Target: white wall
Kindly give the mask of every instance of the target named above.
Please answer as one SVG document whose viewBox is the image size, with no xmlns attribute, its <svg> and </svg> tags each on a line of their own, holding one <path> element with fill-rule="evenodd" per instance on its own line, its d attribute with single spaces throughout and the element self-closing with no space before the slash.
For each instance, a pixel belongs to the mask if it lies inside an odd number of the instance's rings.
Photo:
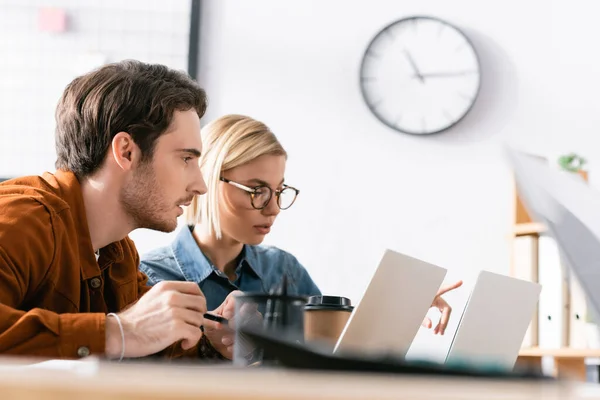
<svg viewBox="0 0 600 400">
<path fill-rule="evenodd" d="M 503 142 L 552 157 L 561 152 L 577 151 L 590 159 L 594 183 L 594 161 L 600 156 L 599 121 L 600 58 L 594 38 L 600 36 L 600 28 L 594 21 L 600 7 L 596 2 L 558 0 L 500 1 L 439 0 L 421 1 L 372 0 L 368 2 L 302 0 L 281 2 L 276 0 L 216 0 L 204 2 L 201 51 L 201 82 L 207 89 L 211 101 L 206 121 L 226 113 L 244 113 L 268 123 L 290 153 L 286 181 L 301 189 L 301 197 L 292 209 L 281 214 L 268 241 L 296 254 L 326 293 L 347 295 L 357 302 L 386 246 L 437 263 L 449 269 L 447 282 L 465 278 L 465 288 L 447 296 L 457 310 L 446 337 L 440 339 L 420 331 L 412 351 L 417 353 L 426 351 L 438 358 L 446 350 L 476 274 L 481 268 L 508 274 L 509 258 L 508 234 L 512 208 L 512 186 L 510 173 L 502 157 Z M 393 20 L 416 14 L 437 16 L 461 27 L 473 40 L 481 58 L 483 79 L 481 97 L 471 113 L 458 126 L 443 134 L 423 138 L 407 136 L 387 129 L 370 114 L 360 95 L 357 72 L 367 43 L 381 28 Z"/>
<path fill-rule="evenodd" d="M 105 63 L 131 58 L 143 61 L 162 63 L 178 69 L 186 70 L 189 39 L 190 0 L 184 0 L 126 0 L 0 0 L 0 120 L 0 178 L 30 174 L 38 174 L 42 171 L 54 169 L 55 154 L 54 147 L 54 112 L 55 106 L 65 87 L 73 78 Z M 67 13 L 67 29 L 64 33 L 40 31 L 38 24 L 39 14 L 43 8 L 61 8 Z"/>
</svg>

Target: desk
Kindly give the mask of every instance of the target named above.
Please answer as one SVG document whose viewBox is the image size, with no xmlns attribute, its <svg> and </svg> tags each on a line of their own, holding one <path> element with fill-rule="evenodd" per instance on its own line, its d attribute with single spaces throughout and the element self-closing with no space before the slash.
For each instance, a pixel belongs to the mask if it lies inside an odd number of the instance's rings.
<svg viewBox="0 0 600 400">
<path fill-rule="evenodd" d="M 220 366 L 200 366 L 169 364 L 125 363 L 120 364 L 95 361 L 96 369 L 83 368 L 81 373 L 76 370 L 45 370 L 40 368 L 23 370 L 18 368 L 2 367 L 14 360 L 0 358 L 0 399 L 5 400 L 36 400 L 40 399 L 63 400 L 81 399 L 92 400 L 108 399 L 115 400 L 154 400 L 169 399 L 176 400 L 209 399 L 221 400 L 322 399 L 467 399 L 562 399 L 600 398 L 600 392 L 589 386 L 567 382 L 526 382 L 402 376 L 355 373 L 333 373 L 267 369 L 238 369 Z"/>
</svg>

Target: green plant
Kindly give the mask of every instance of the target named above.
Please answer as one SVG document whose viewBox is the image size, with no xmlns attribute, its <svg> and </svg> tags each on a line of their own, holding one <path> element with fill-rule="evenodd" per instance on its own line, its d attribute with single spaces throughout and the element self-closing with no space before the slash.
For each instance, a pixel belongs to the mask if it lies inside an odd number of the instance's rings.
<svg viewBox="0 0 600 400">
<path fill-rule="evenodd" d="M 577 172 L 584 169 L 585 164 L 586 166 L 587 160 L 580 156 L 575 153 L 570 153 L 559 157 L 558 162 L 561 167 L 565 170 L 572 172 Z"/>
</svg>

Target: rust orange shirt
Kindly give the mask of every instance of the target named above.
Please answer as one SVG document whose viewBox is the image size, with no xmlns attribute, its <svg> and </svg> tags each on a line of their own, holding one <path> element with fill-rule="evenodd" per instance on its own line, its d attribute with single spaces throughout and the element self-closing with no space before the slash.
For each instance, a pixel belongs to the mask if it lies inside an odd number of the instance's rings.
<svg viewBox="0 0 600 400">
<path fill-rule="evenodd" d="M 146 285 L 146 276 L 138 271 L 139 257 L 133 242 L 128 238 L 113 243 L 101 249 L 97 261 L 92 247 L 80 185 L 72 172 L 59 171 L 55 173 L 14 179 L 0 184 L 0 354 L 13 354 L 63 358 L 75 358 L 89 355 L 103 355 L 105 347 L 105 313 L 120 311 L 134 302 L 149 289 Z M 183 354 L 176 350 L 167 351 L 172 356 Z"/>
</svg>

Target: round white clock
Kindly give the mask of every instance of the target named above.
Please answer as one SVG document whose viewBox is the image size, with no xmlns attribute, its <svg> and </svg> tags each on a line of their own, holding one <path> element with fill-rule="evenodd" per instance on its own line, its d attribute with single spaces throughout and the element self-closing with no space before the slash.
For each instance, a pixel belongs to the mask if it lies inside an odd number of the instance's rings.
<svg viewBox="0 0 600 400">
<path fill-rule="evenodd" d="M 419 135 L 436 133 L 446 130 L 461 120 L 472 107 L 478 95 L 480 86 L 480 66 L 477 54 L 469 39 L 458 29 L 452 25 L 437 18 L 417 16 L 399 20 L 387 26 L 374 37 L 364 54 L 360 71 L 360 85 L 363 97 L 370 110 L 381 122 L 400 132 Z"/>
</svg>

